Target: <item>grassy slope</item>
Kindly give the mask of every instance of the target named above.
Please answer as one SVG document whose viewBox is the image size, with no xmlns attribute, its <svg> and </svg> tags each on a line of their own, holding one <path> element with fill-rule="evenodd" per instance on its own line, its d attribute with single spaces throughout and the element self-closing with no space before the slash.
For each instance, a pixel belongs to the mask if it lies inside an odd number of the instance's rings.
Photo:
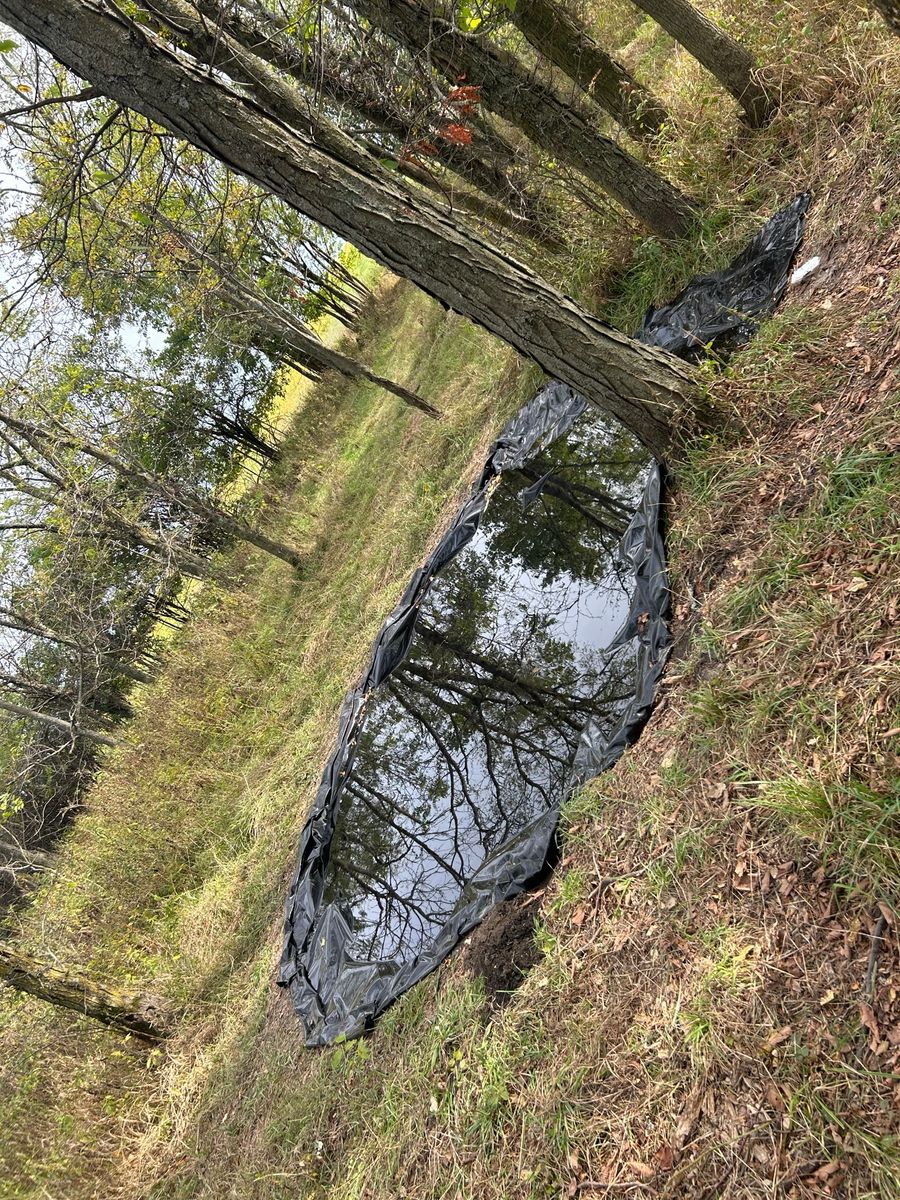
<svg viewBox="0 0 900 1200">
<path fill-rule="evenodd" d="M 651 728 L 618 768 L 570 805 L 565 862 L 535 907 L 542 958 L 505 1009 L 489 1011 L 461 956 L 402 999 L 368 1041 L 314 1056 L 300 1050 L 297 1027 L 271 983 L 286 868 L 348 684 L 363 663 L 372 635 L 451 506 L 489 434 L 535 381 L 494 343 L 400 284 L 388 291 L 363 336 L 378 368 L 411 382 L 449 412 L 440 429 L 369 391 L 322 388 L 305 396 L 279 478 L 267 483 L 269 520 L 310 550 L 302 580 L 252 554 L 235 559 L 236 586 L 207 596 L 64 849 L 60 873 L 23 924 L 28 943 L 177 998 L 189 1014 L 165 1055 L 147 1061 L 116 1038 L 17 998 L 0 999 L 1 1196 L 295 1197 L 535 1197 L 609 1193 L 659 1196 L 890 1195 L 897 1151 L 889 1112 L 897 1020 L 894 940 L 883 944 L 872 1006 L 861 1008 L 877 899 L 897 910 L 898 820 L 896 610 L 889 567 L 898 550 L 896 193 L 900 127 L 890 99 L 898 78 L 898 50 L 853 6 L 759 5 L 764 57 L 806 68 L 806 89 L 766 135 L 737 135 L 723 156 L 720 104 L 689 60 L 671 66 L 667 95 L 689 129 L 672 164 L 688 182 L 767 205 L 811 181 L 818 198 L 807 247 L 829 258 L 820 287 L 792 300 L 712 389 L 723 415 L 738 417 L 729 434 L 692 444 L 674 496 L 671 525 L 678 653 Z M 709 259 L 718 218 L 675 256 L 643 242 L 616 286 L 609 313 L 625 324 Z M 623 28 L 637 67 L 666 51 L 644 24 Z M 742 234 L 753 214 L 731 211 L 716 252 Z M 597 290 L 594 272 L 580 265 L 582 290 Z"/>
</svg>

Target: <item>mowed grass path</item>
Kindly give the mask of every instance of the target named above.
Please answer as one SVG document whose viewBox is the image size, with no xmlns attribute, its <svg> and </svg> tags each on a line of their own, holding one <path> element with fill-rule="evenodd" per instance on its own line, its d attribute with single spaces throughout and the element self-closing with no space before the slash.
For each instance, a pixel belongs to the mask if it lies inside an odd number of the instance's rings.
<svg viewBox="0 0 900 1200">
<path fill-rule="evenodd" d="M 231 1058 L 230 1037 L 243 1041 L 268 1004 L 279 937 L 277 923 L 294 849 L 334 733 L 342 697 L 364 665 L 375 633 L 476 472 L 492 435 L 533 389 L 537 377 L 500 344 L 403 283 L 383 278 L 357 336 L 360 351 L 376 370 L 404 382 L 442 409 L 445 419 L 434 423 L 371 386 L 349 387 L 338 378 L 302 391 L 280 464 L 253 496 L 260 521 L 304 550 L 307 564 L 299 574 L 242 547 L 220 561 L 223 583 L 200 591 L 192 624 L 167 643 L 167 663 L 159 682 L 140 692 L 140 712 L 124 733 L 60 851 L 58 872 L 22 916 L 21 940 L 36 952 L 169 999 L 184 1010 L 184 1035 L 172 1047 L 187 1075 L 178 1086 L 201 1089 L 218 1060 Z M 92 1024 L 5 991 L 0 994 L 0 1196 L 110 1196 L 128 1184 L 134 1133 L 147 1119 L 168 1068 Z M 161 1140 L 175 1133 L 164 1120 Z"/>
</svg>

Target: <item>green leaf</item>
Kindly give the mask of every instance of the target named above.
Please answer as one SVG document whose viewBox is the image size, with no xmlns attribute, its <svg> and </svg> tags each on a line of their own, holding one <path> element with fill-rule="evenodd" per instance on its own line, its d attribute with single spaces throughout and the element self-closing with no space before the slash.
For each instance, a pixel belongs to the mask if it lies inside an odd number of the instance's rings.
<svg viewBox="0 0 900 1200">
<path fill-rule="evenodd" d="M 472 3 L 467 0 L 461 0 L 458 10 L 458 17 L 460 28 L 467 32 L 475 32 L 482 23 L 482 17 L 478 11 L 477 0 L 476 3 Z"/>
<path fill-rule="evenodd" d="M 11 39 L 5 39 L 0 42 L 0 54 L 8 54 L 17 48 L 17 43 Z"/>
</svg>

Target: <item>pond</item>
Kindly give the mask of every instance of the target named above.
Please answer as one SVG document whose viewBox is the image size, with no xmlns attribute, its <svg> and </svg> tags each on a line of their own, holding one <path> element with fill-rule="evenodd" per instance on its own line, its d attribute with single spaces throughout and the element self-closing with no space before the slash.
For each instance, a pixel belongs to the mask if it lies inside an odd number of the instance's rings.
<svg viewBox="0 0 900 1200">
<path fill-rule="evenodd" d="M 551 382 L 520 411 L 501 434 L 470 497 L 382 630 L 365 677 L 344 702 L 338 740 L 306 827 L 288 901 L 280 982 L 290 990 L 310 1047 L 361 1034 L 384 1008 L 437 965 L 493 905 L 522 891 L 542 872 L 551 852 L 561 806 L 579 784 L 613 765 L 647 718 L 666 655 L 668 593 L 659 518 L 661 471 L 632 440 L 564 385 Z M 711 340 L 750 336 L 753 320 L 780 296 L 802 231 L 805 197 L 774 217 L 727 270 L 694 282 L 673 304 L 648 315 L 638 335 L 695 356 L 708 324 Z M 728 295 L 740 297 L 743 307 L 728 306 Z"/>
</svg>

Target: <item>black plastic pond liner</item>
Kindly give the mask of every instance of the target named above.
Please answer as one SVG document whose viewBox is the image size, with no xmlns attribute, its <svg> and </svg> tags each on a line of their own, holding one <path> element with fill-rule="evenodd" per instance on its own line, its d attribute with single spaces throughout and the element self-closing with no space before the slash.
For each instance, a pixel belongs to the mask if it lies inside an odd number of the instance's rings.
<svg viewBox="0 0 900 1200">
<path fill-rule="evenodd" d="M 632 444 L 564 384 L 550 383 L 515 415 L 496 442 L 470 496 L 378 635 L 368 671 L 344 701 L 336 742 L 304 832 L 288 898 L 280 983 L 289 987 L 310 1048 L 360 1034 L 402 993 L 434 969 L 495 904 L 527 888 L 547 865 L 561 806 L 575 787 L 613 765 L 646 722 L 668 650 L 668 590 L 660 525 L 660 469 L 637 458 Z M 755 318 L 772 308 L 784 290 L 810 198 L 801 196 L 770 220 L 730 268 L 692 283 L 674 303 L 648 315 L 637 336 L 690 358 L 699 347 L 726 347 L 749 335 Z"/>
<path fill-rule="evenodd" d="M 648 312 L 634 336 L 636 340 L 659 347 L 688 360 L 700 359 L 709 350 L 722 353 L 749 339 L 756 330 L 759 318 L 770 314 L 782 297 L 788 282 L 793 261 L 802 240 L 805 216 L 811 200 L 810 193 L 802 193 L 769 220 L 745 249 L 727 268 L 695 279 L 670 304 Z"/>
</svg>

